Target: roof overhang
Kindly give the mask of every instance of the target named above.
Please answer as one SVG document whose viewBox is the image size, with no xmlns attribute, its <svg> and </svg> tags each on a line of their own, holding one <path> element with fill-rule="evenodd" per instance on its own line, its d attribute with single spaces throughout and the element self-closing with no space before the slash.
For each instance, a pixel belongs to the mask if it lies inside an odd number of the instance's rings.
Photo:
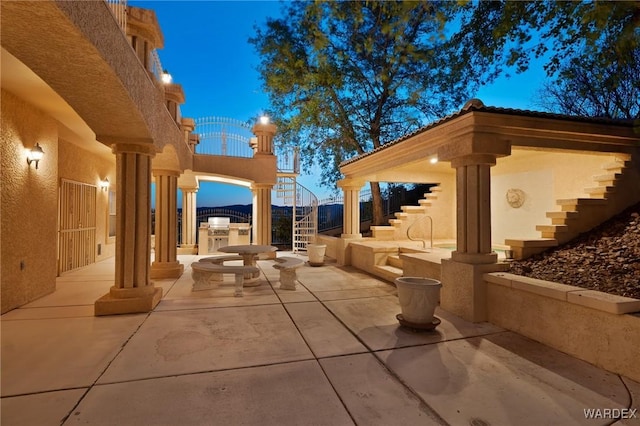
<svg viewBox="0 0 640 426">
<path fill-rule="evenodd" d="M 434 181 L 428 176 L 434 173 L 454 173 L 448 161 L 470 155 L 491 155 L 498 157 L 511 155 L 511 147 L 533 149 L 632 154 L 640 149 L 640 135 L 632 123 L 609 120 L 589 119 L 517 110 L 483 107 L 477 108 L 468 108 L 368 153 L 347 161 L 339 167 L 346 180 L 361 181 L 411 182 L 417 183 Z M 433 158 L 439 159 L 435 165 L 430 162 Z"/>
</svg>

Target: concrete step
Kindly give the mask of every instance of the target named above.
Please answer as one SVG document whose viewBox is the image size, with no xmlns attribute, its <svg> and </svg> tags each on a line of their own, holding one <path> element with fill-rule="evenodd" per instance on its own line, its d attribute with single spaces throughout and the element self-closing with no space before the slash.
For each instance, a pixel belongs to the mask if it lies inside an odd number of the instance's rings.
<svg viewBox="0 0 640 426">
<path fill-rule="evenodd" d="M 614 185 L 616 180 L 620 178 L 623 175 L 620 173 L 606 173 L 608 174 L 598 175 L 593 177 L 594 181 L 599 183 L 602 185 L 610 186 Z"/>
<path fill-rule="evenodd" d="M 395 233 L 395 228 L 392 226 L 371 226 L 370 229 L 372 233 L 372 237 L 377 239 L 384 240 L 393 240 Z"/>
<path fill-rule="evenodd" d="M 401 277 L 403 273 L 402 269 L 397 268 L 393 266 L 387 265 L 374 265 L 373 270 L 374 275 L 393 283 L 397 277 Z"/>
<path fill-rule="evenodd" d="M 611 186 L 597 186 L 599 187 L 585 188 L 585 192 L 590 195 L 591 198 L 609 198 L 615 191 L 615 187 Z"/>
<path fill-rule="evenodd" d="M 431 204 L 431 200 L 423 199 L 422 199 L 417 202 L 423 207 L 429 207 L 433 204 Z"/>
<path fill-rule="evenodd" d="M 569 226 L 567 225 L 536 225 L 536 230 L 544 233 L 545 232 L 550 233 L 548 232 L 557 233 L 568 232 L 569 230 Z M 544 237 L 542 238 L 546 238 L 548 237 Z"/>
<path fill-rule="evenodd" d="M 580 208 L 587 207 L 603 206 L 606 205 L 606 200 L 599 198 L 575 198 L 571 199 L 560 199 L 555 202 L 561 206 L 561 211 L 578 211 L 580 205 Z"/>
<path fill-rule="evenodd" d="M 409 205 L 405 206 L 401 206 L 401 208 L 402 212 L 406 213 L 419 214 L 424 214 L 426 211 L 425 207 L 421 205 L 417 206 L 412 205 Z"/>
<path fill-rule="evenodd" d="M 519 260 L 525 259 L 550 248 L 558 246 L 558 240 L 551 238 L 542 238 L 540 239 L 529 239 L 525 240 L 515 239 L 506 239 L 504 244 L 509 246 L 514 253 L 514 259 Z"/>
<path fill-rule="evenodd" d="M 403 262 L 400 258 L 399 255 L 389 255 L 387 258 L 387 264 L 388 266 L 392 266 L 396 268 L 401 269 L 403 268 Z"/>
<path fill-rule="evenodd" d="M 604 170 L 621 172 L 624 168 L 629 167 L 631 163 L 630 161 L 614 161 L 601 166 Z"/>
<path fill-rule="evenodd" d="M 553 220 L 554 219 L 575 219 L 579 216 L 579 212 L 547 212 L 546 215 L 549 219 Z"/>
<path fill-rule="evenodd" d="M 402 220 L 398 219 L 389 219 L 389 224 L 395 228 L 397 228 L 401 226 L 403 222 Z"/>
<path fill-rule="evenodd" d="M 395 212 L 394 214 L 396 218 L 400 220 L 408 218 L 408 213 L 402 212 Z"/>
</svg>

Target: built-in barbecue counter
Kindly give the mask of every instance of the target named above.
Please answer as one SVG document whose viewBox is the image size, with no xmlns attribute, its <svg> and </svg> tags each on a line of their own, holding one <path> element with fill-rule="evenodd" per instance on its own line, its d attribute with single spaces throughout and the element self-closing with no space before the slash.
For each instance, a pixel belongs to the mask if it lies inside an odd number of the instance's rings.
<svg viewBox="0 0 640 426">
<path fill-rule="evenodd" d="M 204 255 L 217 252 L 219 248 L 231 245 L 249 245 L 251 238 L 251 225 L 248 223 L 231 223 L 229 218 L 225 217 L 210 217 L 207 222 L 200 222 L 199 235 L 198 255 Z"/>
</svg>

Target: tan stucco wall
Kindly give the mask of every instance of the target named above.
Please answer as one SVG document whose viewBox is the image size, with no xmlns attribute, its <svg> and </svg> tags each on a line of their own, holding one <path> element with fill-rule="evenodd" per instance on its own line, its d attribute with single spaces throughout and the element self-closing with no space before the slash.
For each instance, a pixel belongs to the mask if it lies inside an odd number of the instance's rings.
<svg viewBox="0 0 640 426">
<path fill-rule="evenodd" d="M 99 182 L 107 177 L 110 182 L 110 191 L 115 191 L 116 183 L 115 154 L 108 158 L 96 155 L 64 140 L 59 140 L 59 178 L 93 185 L 97 187 L 96 213 L 96 245 L 101 243 L 101 253 L 98 257 L 96 248 L 96 262 L 115 255 L 115 238 L 108 238 L 108 192 L 100 189 Z M 98 143 L 94 141 L 89 143 Z"/>
<path fill-rule="evenodd" d="M 526 151 L 514 149 L 512 156 L 500 158 L 491 170 L 492 241 L 496 244 L 504 244 L 504 240 L 508 238 L 525 239 L 540 238 L 540 233 L 535 229 L 536 225 L 551 224 L 545 213 L 552 211 L 560 211 L 560 207 L 556 205 L 556 200 L 569 198 L 588 197 L 584 189 L 598 186 L 593 177 L 605 173 L 601 166 L 614 160 L 614 155 L 541 151 Z M 509 188 L 520 189 L 525 192 L 525 203 L 519 208 L 513 208 L 507 203 L 506 193 Z"/>
<path fill-rule="evenodd" d="M 624 375 L 636 381 L 640 380 L 640 365 L 638 361 L 638 348 L 640 348 L 640 316 L 636 314 L 618 315 L 570 303 L 565 301 L 491 283 L 487 283 L 487 299 L 488 321 L 494 324 L 516 332 L 610 371 Z"/>
<path fill-rule="evenodd" d="M 3 313 L 55 290 L 56 267 L 58 182 L 58 141 L 57 122 L 7 91 L 1 90 L 1 120 L 0 133 L 1 161 L 1 229 L 0 255 L 1 271 L 1 309 Z M 33 147 L 38 142 L 45 153 L 37 171 L 34 164 L 27 165 L 25 149 Z"/>
</svg>

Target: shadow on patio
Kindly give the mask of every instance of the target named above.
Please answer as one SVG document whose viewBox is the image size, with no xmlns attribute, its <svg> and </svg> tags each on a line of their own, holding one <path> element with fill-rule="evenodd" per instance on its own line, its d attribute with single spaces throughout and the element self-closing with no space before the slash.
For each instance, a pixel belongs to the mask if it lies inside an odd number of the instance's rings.
<svg viewBox="0 0 640 426">
<path fill-rule="evenodd" d="M 611 424 L 609 419 L 585 420 L 585 410 L 638 408 L 640 400 L 640 384 L 605 371 L 540 344 L 487 323 L 471 324 L 440 309 L 435 313 L 443 322 L 434 332 L 417 333 L 400 328 L 395 316 L 400 310 L 394 286 L 355 269 L 331 264 L 315 268 L 307 266 L 298 269 L 299 286 L 296 291 L 279 290 L 278 271 L 271 267 L 274 261 L 260 260 L 261 286 L 246 288 L 242 298 L 233 297 L 232 279 L 216 289 L 192 293 L 190 264 L 199 256 L 178 256 L 186 271 L 180 278 L 154 281 L 165 290 L 162 301 L 152 313 L 94 318 L 92 305 L 113 283 L 113 258 L 59 277 L 56 292 L 2 316 L 2 425 L 79 424 L 279 424 L 296 425 L 319 424 L 433 424 L 472 425 Z M 626 424 L 638 424 L 639 419 L 629 419 Z"/>
</svg>

